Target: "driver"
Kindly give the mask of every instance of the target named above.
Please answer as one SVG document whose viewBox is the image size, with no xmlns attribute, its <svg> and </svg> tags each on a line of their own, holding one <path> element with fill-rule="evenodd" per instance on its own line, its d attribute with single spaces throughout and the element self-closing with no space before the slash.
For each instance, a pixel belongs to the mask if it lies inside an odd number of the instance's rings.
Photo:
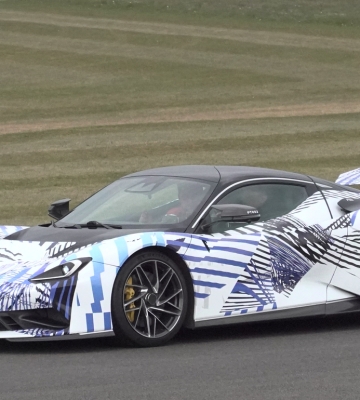
<svg viewBox="0 0 360 400">
<path fill-rule="evenodd" d="M 178 189 L 178 195 L 179 205 L 167 211 L 166 215 L 164 216 L 163 221 L 164 222 L 171 219 L 171 217 L 176 217 L 178 222 L 186 220 L 195 210 L 195 209 L 200 203 L 203 198 L 205 193 L 202 185 L 193 183 L 187 183 L 179 186 Z"/>
<path fill-rule="evenodd" d="M 193 213 L 204 197 L 205 191 L 202 184 L 192 182 L 182 183 L 183 184 L 178 185 L 178 197 L 179 205 L 168 210 L 161 220 L 162 223 L 174 223 L 181 222 L 185 220 Z M 144 211 L 141 215 L 139 221 L 141 223 L 150 223 L 154 222 L 152 217 L 148 211 Z"/>
</svg>

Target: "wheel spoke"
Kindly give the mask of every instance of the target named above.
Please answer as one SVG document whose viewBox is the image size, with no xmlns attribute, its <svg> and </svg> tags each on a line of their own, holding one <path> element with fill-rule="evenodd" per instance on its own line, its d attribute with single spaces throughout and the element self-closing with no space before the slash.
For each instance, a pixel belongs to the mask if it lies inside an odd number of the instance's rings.
<svg viewBox="0 0 360 400">
<path fill-rule="evenodd" d="M 126 287 L 130 287 L 142 290 L 143 289 L 147 289 L 147 287 L 143 285 L 131 284 L 126 283 L 125 286 Z"/>
<path fill-rule="evenodd" d="M 132 312 L 137 311 L 141 309 L 141 304 L 140 306 L 132 308 L 126 309 L 124 310 L 127 312 Z"/>
<path fill-rule="evenodd" d="M 149 307 L 148 311 L 152 310 L 151 311 L 153 310 L 168 314 L 178 316 L 181 314 L 181 309 L 179 312 L 175 312 L 174 310 L 174 312 L 169 310 L 156 307 Z"/>
<path fill-rule="evenodd" d="M 139 273 L 138 268 L 137 266 L 135 269 L 135 270 L 138 278 L 141 285 L 143 285 L 143 282 Z"/>
<path fill-rule="evenodd" d="M 173 274 L 172 270 L 169 275 L 165 280 L 164 285 L 158 297 L 159 301 L 160 299 L 164 293 L 170 282 L 172 278 Z"/>
<path fill-rule="evenodd" d="M 157 261 L 154 262 L 155 280 L 156 278 L 154 289 L 155 293 L 158 293 L 160 284 L 159 279 L 158 268 Z"/>
<path fill-rule="evenodd" d="M 147 310 L 153 315 L 154 319 L 154 321 L 158 321 L 167 331 L 169 331 L 168 327 L 150 310 L 152 309 Z"/>
<path fill-rule="evenodd" d="M 159 306 L 169 302 L 169 301 L 177 295 L 182 292 L 182 291 L 181 287 L 180 289 L 166 298 L 165 300 L 159 301 L 157 305 Z"/>
<path fill-rule="evenodd" d="M 151 337 L 150 325 L 150 321 L 148 309 L 144 303 L 144 312 L 146 320 L 147 332 L 148 332 L 147 335 L 149 337 Z"/>
<path fill-rule="evenodd" d="M 135 324 L 133 326 L 135 330 L 138 323 L 140 315 L 142 310 L 143 304 L 143 302 L 144 304 L 143 299 L 141 299 L 141 304 L 139 308 L 139 311 L 136 318 Z"/>
<path fill-rule="evenodd" d="M 153 318 L 153 336 L 156 337 L 156 330 L 157 320 L 156 316 L 152 313 L 151 312 L 149 309 L 148 311 L 152 314 Z"/>
<path fill-rule="evenodd" d="M 152 291 L 156 293 L 155 289 L 149 278 L 147 274 L 143 269 L 141 265 L 140 264 L 139 268 L 148 283 L 148 284 Z"/>
<path fill-rule="evenodd" d="M 177 306 L 170 302 L 168 302 L 167 305 L 169 305 L 180 311 L 181 311 L 181 308 L 177 307 Z"/>
<path fill-rule="evenodd" d="M 141 298 L 146 295 L 147 291 L 145 292 L 141 292 L 136 296 L 130 299 L 129 301 L 125 302 L 124 303 L 124 307 L 126 307 L 130 304 Z"/>
<path fill-rule="evenodd" d="M 168 274 L 168 273 L 172 271 L 169 267 L 167 270 L 163 275 L 160 280 L 160 283 L 163 281 Z"/>
</svg>

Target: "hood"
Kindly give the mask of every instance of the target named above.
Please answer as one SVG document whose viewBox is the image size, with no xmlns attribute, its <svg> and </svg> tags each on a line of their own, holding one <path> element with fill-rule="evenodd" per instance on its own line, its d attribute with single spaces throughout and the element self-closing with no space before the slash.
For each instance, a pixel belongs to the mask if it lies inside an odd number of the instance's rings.
<svg viewBox="0 0 360 400">
<path fill-rule="evenodd" d="M 99 227 L 97 228 L 88 228 L 74 229 L 53 227 L 54 226 L 37 226 L 19 231 L 12 234 L 3 239 L 3 247 L 9 248 L 9 246 L 15 248 L 21 246 L 22 250 L 26 246 L 31 246 L 33 253 L 35 247 L 43 247 L 43 253 L 50 257 L 55 256 L 59 256 L 77 251 L 86 246 L 106 240 L 142 232 L 154 232 L 154 229 L 108 229 Z M 30 242 L 38 242 L 38 246 L 34 246 Z M 37 259 L 40 254 L 34 254 Z M 1 261 L 1 252 L 0 254 L 0 262 Z M 10 246 L 10 241 L 13 244 Z M 22 242 L 20 246 L 19 241 Z"/>
</svg>

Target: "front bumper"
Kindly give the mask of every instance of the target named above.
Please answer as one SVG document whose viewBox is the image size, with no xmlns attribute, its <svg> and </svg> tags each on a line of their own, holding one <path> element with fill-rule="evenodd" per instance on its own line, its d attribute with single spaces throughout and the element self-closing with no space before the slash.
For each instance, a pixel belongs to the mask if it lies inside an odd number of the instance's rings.
<svg viewBox="0 0 360 400">
<path fill-rule="evenodd" d="M 67 333 L 69 328 L 69 320 L 65 319 L 63 315 L 58 311 L 52 308 L 47 309 L 24 310 L 4 312 L 0 312 L 0 338 L 10 338 L 33 337 L 47 337 L 63 335 Z"/>
</svg>

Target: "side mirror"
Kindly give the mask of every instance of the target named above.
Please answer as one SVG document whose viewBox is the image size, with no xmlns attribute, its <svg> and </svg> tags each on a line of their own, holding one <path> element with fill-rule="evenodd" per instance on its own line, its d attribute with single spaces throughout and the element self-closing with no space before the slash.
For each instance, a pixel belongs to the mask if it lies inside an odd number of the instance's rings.
<svg viewBox="0 0 360 400">
<path fill-rule="evenodd" d="M 360 200 L 359 198 L 355 199 L 346 198 L 341 200 L 338 203 L 339 207 L 341 208 L 348 213 L 356 211 L 360 209 Z"/>
<path fill-rule="evenodd" d="M 215 205 L 211 208 L 219 211 L 216 220 L 220 220 L 226 222 L 245 222 L 249 223 L 253 222 L 258 221 L 260 217 L 260 213 L 256 208 L 249 206 L 245 205 L 233 204 L 224 204 L 220 205 Z"/>
<path fill-rule="evenodd" d="M 222 204 L 220 205 L 213 205 L 211 208 L 217 211 L 215 217 L 213 217 L 211 222 L 204 225 L 201 228 L 206 231 L 209 227 L 220 222 L 241 223 L 251 223 L 255 222 L 259 220 L 261 215 L 257 209 L 253 207 L 245 205 L 233 204 Z"/>
<path fill-rule="evenodd" d="M 62 218 L 69 213 L 69 203 L 72 199 L 63 199 L 54 202 L 51 204 L 48 210 L 48 215 L 52 218 L 56 220 L 58 220 Z"/>
</svg>

